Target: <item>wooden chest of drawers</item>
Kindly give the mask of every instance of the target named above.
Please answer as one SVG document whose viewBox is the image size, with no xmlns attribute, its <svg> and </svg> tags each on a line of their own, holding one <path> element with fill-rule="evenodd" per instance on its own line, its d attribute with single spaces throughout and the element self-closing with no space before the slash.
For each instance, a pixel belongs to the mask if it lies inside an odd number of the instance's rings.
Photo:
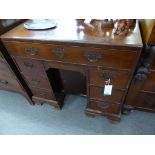
<svg viewBox="0 0 155 155">
<path fill-rule="evenodd" d="M 55 29 L 38 31 L 33 31 L 25 29 L 22 24 L 11 31 L 1 36 L 3 42 L 15 62 L 33 94 L 33 101 L 41 103 L 47 102 L 57 108 L 62 108 L 65 93 L 63 89 L 63 83 L 59 70 L 66 70 L 79 72 L 86 77 L 87 101 L 86 114 L 90 116 L 98 115 L 103 115 L 114 121 L 120 121 L 121 108 L 125 97 L 134 71 L 137 64 L 137 61 L 141 52 L 142 44 L 138 23 L 137 24 L 133 32 L 132 32 L 126 36 L 114 36 L 112 29 L 104 29 L 99 31 L 97 27 L 84 27 L 80 30 L 80 25 L 77 24 L 75 19 L 70 21 L 57 21 L 58 25 Z M 104 89 L 107 79 L 113 87 L 111 95 L 107 96 L 104 93 Z"/>
<path fill-rule="evenodd" d="M 127 114 L 132 110 L 135 109 L 147 111 L 151 112 L 155 112 L 155 72 L 154 67 L 155 53 L 155 49 L 154 47 L 150 47 L 146 45 L 144 49 L 141 57 L 141 61 L 139 61 L 139 64 L 132 81 L 131 86 L 124 105 L 123 110 L 124 113 Z"/>
<path fill-rule="evenodd" d="M 140 59 L 139 63 L 138 61 L 138 66 L 132 81 L 129 91 L 128 95 L 127 95 L 125 103 L 123 107 L 123 112 L 127 114 L 128 113 L 133 109 L 143 110 L 144 111 L 155 112 L 155 45 L 155 20 L 153 19 L 146 19 L 140 21 L 142 36 L 142 38 L 145 44 L 144 45 L 143 50 Z"/>
<path fill-rule="evenodd" d="M 31 95 L 28 94 L 24 87 L 24 84 L 22 83 L 22 79 L 20 79 L 18 70 L 17 70 L 15 65 L 12 60 L 2 42 L 0 40 L 0 89 L 2 89 L 11 91 L 20 93 L 26 97 L 30 103 L 32 103 L 31 99 Z M 9 19 L 11 20 L 2 19 L 4 20 L 0 20 L 0 34 L 2 34 L 16 26 L 25 21 L 21 20 L 13 20 Z"/>
<path fill-rule="evenodd" d="M 22 92 L 23 91 L 17 79 L 13 73 L 12 73 L 10 68 L 9 70 L 9 67 L 5 61 L 6 60 L 2 60 L 1 58 L 0 63 L 0 88 L 9 90 Z"/>
</svg>

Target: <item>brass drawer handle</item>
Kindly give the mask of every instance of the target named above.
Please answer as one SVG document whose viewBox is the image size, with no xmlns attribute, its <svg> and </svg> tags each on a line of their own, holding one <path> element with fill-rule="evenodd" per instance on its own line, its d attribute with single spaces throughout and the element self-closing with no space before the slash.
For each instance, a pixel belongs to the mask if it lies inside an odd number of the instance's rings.
<svg viewBox="0 0 155 155">
<path fill-rule="evenodd" d="M 90 62 L 95 63 L 99 61 L 101 58 L 102 60 L 102 58 L 101 54 L 100 54 L 93 52 L 86 52 L 84 55 Z"/>
<path fill-rule="evenodd" d="M 8 83 L 8 81 L 4 80 L 0 80 L 0 83 L 3 84 L 7 85 Z"/>
<path fill-rule="evenodd" d="M 33 81 L 35 85 L 39 85 L 41 81 L 37 79 L 33 78 L 32 77 L 32 81 Z"/>
<path fill-rule="evenodd" d="M 42 91 L 38 94 L 41 96 L 45 96 L 47 94 L 43 91 Z"/>
<path fill-rule="evenodd" d="M 109 105 L 107 102 L 103 101 L 101 102 L 100 103 L 99 101 L 98 106 L 102 108 L 107 108 Z"/>
<path fill-rule="evenodd" d="M 25 61 L 24 64 L 25 66 L 32 69 L 33 68 L 33 64 L 30 62 Z"/>
<path fill-rule="evenodd" d="M 110 79 L 115 79 L 116 77 L 110 73 L 103 73 L 99 75 L 99 77 L 105 79 L 103 80 Z"/>
<path fill-rule="evenodd" d="M 27 52 L 32 56 L 34 56 L 38 54 L 39 50 L 36 48 L 32 47 L 29 47 L 25 48 L 26 53 Z"/>
<path fill-rule="evenodd" d="M 55 50 L 54 48 L 52 52 L 58 57 L 61 58 L 63 58 L 65 54 L 65 49 L 63 48 L 55 48 Z"/>
</svg>

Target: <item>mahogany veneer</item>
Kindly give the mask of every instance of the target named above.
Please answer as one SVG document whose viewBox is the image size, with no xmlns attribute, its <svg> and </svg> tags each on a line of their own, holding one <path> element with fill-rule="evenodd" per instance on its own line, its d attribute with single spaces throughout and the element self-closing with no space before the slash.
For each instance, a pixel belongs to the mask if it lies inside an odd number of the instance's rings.
<svg viewBox="0 0 155 155">
<path fill-rule="evenodd" d="M 38 30 L 34 31 L 25 29 L 22 24 L 1 36 L 1 38 L 4 44 L 17 65 L 23 77 L 27 83 L 33 95 L 33 101 L 37 103 L 43 103 L 45 102 L 57 108 L 62 108 L 65 92 L 62 74 L 61 70 L 75 71 L 86 77 L 86 89 L 87 100 L 86 115 L 102 115 L 107 117 L 113 121 L 120 121 L 121 109 L 134 72 L 142 49 L 142 43 L 138 23 L 137 23 L 135 28 L 126 36 L 118 36 L 113 34 L 113 30 L 111 28 L 101 29 L 95 26 L 89 27 L 89 25 L 83 25 L 77 20 L 68 20 L 70 21 L 57 20 L 58 25 L 55 29 L 43 30 Z M 107 80 L 110 80 L 110 84 L 113 85 L 112 95 L 106 96 L 102 93 Z M 76 80 L 74 84 L 76 87 Z"/>
</svg>

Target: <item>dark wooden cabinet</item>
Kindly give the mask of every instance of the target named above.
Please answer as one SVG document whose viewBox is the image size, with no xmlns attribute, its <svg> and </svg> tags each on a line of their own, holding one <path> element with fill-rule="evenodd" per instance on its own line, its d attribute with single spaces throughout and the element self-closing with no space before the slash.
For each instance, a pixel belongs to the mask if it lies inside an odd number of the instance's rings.
<svg viewBox="0 0 155 155">
<path fill-rule="evenodd" d="M 131 86 L 127 95 L 125 103 L 123 107 L 123 112 L 126 113 L 130 112 L 132 109 L 145 110 L 143 111 L 155 112 L 155 71 L 153 67 L 155 55 L 155 48 L 147 45 L 145 45 L 143 49 L 143 52 L 136 71 L 132 81 Z"/>
<path fill-rule="evenodd" d="M 17 68 L 7 51 L 2 42 L 0 40 L 0 89 L 8 90 L 10 91 L 17 92 L 22 94 L 27 98 L 30 103 L 32 103 L 31 98 L 31 96 L 27 91 L 24 85 L 24 80 L 21 78 Z M 2 34 L 13 28 L 18 25 L 24 22 L 26 20 L 12 19 L 1 19 L 0 22 L 0 34 Z M 28 90 L 28 87 L 27 88 Z"/>
<path fill-rule="evenodd" d="M 113 121 L 120 121 L 121 109 L 134 72 L 142 49 L 142 42 L 138 24 L 137 22 L 135 29 L 125 36 L 114 35 L 111 28 L 98 30 L 98 27 L 84 27 L 81 30 L 79 23 L 77 24 L 77 20 L 72 20 L 69 22 L 57 20 L 57 28 L 47 30 L 35 31 L 24 29 L 23 23 L 0 37 L 20 71 L 33 95 L 32 100 L 37 103 L 48 103 L 57 108 L 62 108 L 65 95 L 68 92 L 66 83 L 72 83 L 73 88 L 79 88 L 77 85 L 81 85 L 77 77 L 74 83 L 73 81 L 65 81 L 70 79 L 64 75 L 68 73 L 64 70 L 71 72 L 79 72 L 78 76 L 82 75 L 84 78 L 80 77 L 81 83 L 84 87 L 80 88 L 86 93 L 87 99 L 87 106 L 85 110 L 86 114 L 91 116 L 100 115 L 106 116 L 108 118 Z M 110 85 L 113 85 L 112 93 L 108 96 L 104 94 L 104 88 L 107 83 L 107 79 Z"/>
<path fill-rule="evenodd" d="M 143 111 L 155 112 L 155 45 L 155 20 L 153 19 L 149 19 L 147 20 L 141 20 L 140 23 L 141 27 L 142 37 L 144 44 L 143 51 L 140 58 L 135 74 L 134 74 L 130 89 L 129 90 L 125 103 L 123 107 L 123 113 L 129 113 L 132 109 L 145 110 Z"/>
</svg>

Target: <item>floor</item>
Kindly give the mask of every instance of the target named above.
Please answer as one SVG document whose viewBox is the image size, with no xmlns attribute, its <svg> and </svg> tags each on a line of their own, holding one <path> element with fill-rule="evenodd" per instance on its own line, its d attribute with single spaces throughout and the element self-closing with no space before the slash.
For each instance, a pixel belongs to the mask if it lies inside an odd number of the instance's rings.
<svg viewBox="0 0 155 155">
<path fill-rule="evenodd" d="M 122 121 L 118 124 L 112 124 L 105 118 L 100 116 L 92 118 L 85 116 L 84 111 L 86 104 L 86 99 L 83 97 L 75 96 L 71 95 L 66 98 L 65 104 L 62 110 L 56 110 L 52 107 L 46 104 L 42 106 L 38 105 L 32 107 L 28 102 L 25 97 L 17 93 L 7 92 L 9 91 L 0 90 L 0 134 L 3 135 L 155 135 L 155 114 L 137 111 L 134 111 L 130 114 L 126 116 L 122 114 Z"/>
</svg>

